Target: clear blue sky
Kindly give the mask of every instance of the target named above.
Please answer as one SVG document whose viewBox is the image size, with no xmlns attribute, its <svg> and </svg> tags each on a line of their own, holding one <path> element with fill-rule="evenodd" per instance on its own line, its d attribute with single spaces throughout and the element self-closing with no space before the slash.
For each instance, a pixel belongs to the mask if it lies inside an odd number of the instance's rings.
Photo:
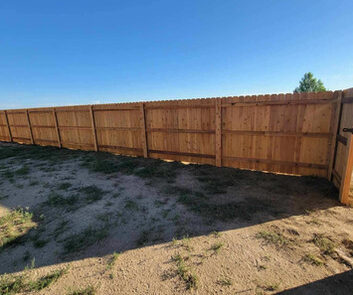
<svg viewBox="0 0 353 295">
<path fill-rule="evenodd" d="M 2 0 L 0 4 L 0 108 L 9 108 L 165 99 L 290 92 L 294 89 L 305 72 L 312 71 L 331 90 L 353 87 L 353 1 L 325 0 L 261 0 L 255 1 L 217 0 L 150 0 L 146 1 L 68 0 Z"/>
</svg>

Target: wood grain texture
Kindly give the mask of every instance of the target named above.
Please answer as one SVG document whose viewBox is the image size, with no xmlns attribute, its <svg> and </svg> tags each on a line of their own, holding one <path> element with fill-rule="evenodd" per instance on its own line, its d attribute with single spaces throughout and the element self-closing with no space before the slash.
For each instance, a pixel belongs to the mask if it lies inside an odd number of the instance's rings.
<svg viewBox="0 0 353 295">
<path fill-rule="evenodd" d="M 33 136 L 32 128 L 30 119 L 28 110 L 27 109 L 26 114 L 28 125 L 30 135 L 31 143 L 31 144 L 35 144 Z"/>
<path fill-rule="evenodd" d="M 93 107 L 91 104 L 89 109 L 90 111 L 91 127 L 93 136 L 94 148 L 97 153 L 98 150 L 98 144 L 97 140 L 96 129 L 94 115 Z"/>
<path fill-rule="evenodd" d="M 221 167 L 222 165 L 222 113 L 221 102 L 220 100 L 216 100 L 215 105 L 215 115 L 216 123 L 215 136 L 216 146 L 215 151 L 216 149 L 216 166 Z"/>
<path fill-rule="evenodd" d="M 7 112 L 6 109 L 4 112 L 5 120 L 7 128 L 8 134 L 10 141 L 11 143 L 13 140 L 11 129 L 9 123 Z"/>
<path fill-rule="evenodd" d="M 142 102 L 140 105 L 140 111 L 141 129 L 141 138 L 143 153 L 143 154 L 146 159 L 148 156 L 147 136 L 146 129 L 146 125 L 145 112 L 144 105 Z"/>
<path fill-rule="evenodd" d="M 57 138 L 57 143 L 59 148 L 61 148 L 62 147 L 60 133 L 58 126 L 58 122 L 55 108 L 53 108 L 52 111 L 53 116 L 55 125 L 55 129 Z"/>
<path fill-rule="evenodd" d="M 327 176 L 330 181 L 332 180 L 332 174 L 335 157 L 337 149 L 336 150 L 337 144 L 337 135 L 339 132 L 339 128 L 341 115 L 342 101 L 342 90 L 337 93 L 338 98 L 337 102 L 335 106 L 332 110 L 332 118 L 331 122 L 330 131 L 333 135 L 330 144 L 328 158 L 329 156 L 329 163 L 328 174 Z"/>
<path fill-rule="evenodd" d="M 349 194 L 351 183 L 352 174 L 353 168 L 353 145 L 352 134 L 350 134 L 348 138 L 347 147 L 342 173 L 341 177 L 340 190 L 340 202 L 344 204 L 349 205 L 350 203 Z"/>
</svg>

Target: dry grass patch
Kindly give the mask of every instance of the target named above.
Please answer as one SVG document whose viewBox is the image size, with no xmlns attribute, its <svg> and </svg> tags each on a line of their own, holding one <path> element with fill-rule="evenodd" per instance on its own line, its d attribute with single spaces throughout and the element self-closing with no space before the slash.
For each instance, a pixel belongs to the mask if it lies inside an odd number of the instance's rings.
<svg viewBox="0 0 353 295">
<path fill-rule="evenodd" d="M 4 247 L 14 245 L 23 236 L 31 229 L 37 225 L 33 220 L 33 214 L 27 210 L 22 208 L 17 209 L 13 210 L 9 213 L 0 219 L 0 247 Z"/>
<path fill-rule="evenodd" d="M 260 231 L 256 234 L 256 238 L 261 239 L 262 239 L 268 243 L 272 244 L 278 247 L 282 247 L 287 245 L 289 244 L 289 240 L 280 233 L 275 233 L 277 232 L 262 230 L 264 231 Z"/>
<path fill-rule="evenodd" d="M 304 261 L 308 263 L 313 265 L 318 266 L 324 265 L 324 261 L 315 255 L 313 254 L 308 253 L 310 254 L 306 254 L 303 258 Z"/>
<path fill-rule="evenodd" d="M 322 234 L 314 234 L 314 237 L 312 241 L 320 250 L 324 255 L 333 255 L 335 252 L 335 244 L 331 239 L 327 237 Z"/>
<path fill-rule="evenodd" d="M 50 286 L 50 285 L 54 283 L 62 276 L 67 273 L 67 269 L 60 269 L 48 274 L 48 275 L 43 276 L 36 280 L 29 280 L 26 274 L 17 276 L 5 275 L 0 278 L 0 295 L 9 295 L 24 292 L 26 293 L 31 292 L 39 291 Z"/>
</svg>

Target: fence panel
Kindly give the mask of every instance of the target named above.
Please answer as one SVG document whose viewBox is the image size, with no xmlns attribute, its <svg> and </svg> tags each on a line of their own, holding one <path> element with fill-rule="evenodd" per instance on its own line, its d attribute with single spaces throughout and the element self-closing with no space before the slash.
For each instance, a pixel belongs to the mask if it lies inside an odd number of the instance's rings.
<svg viewBox="0 0 353 295">
<path fill-rule="evenodd" d="M 148 102 L 74 106 L 63 107 L 0 111 L 0 140 L 48 145 L 78 149 L 107 151 L 126 155 L 141 156 L 264 171 L 304 175 L 313 175 L 332 178 L 336 186 L 340 188 L 347 161 L 347 135 L 342 131 L 343 127 L 353 127 L 353 117 L 352 90 L 332 92 L 266 95 Z"/>
<path fill-rule="evenodd" d="M 353 128 L 353 88 L 343 91 L 342 100 L 341 112 L 339 125 L 336 141 L 336 150 L 334 164 L 332 174 L 332 180 L 335 185 L 340 191 L 340 199 L 342 203 L 347 204 L 353 204 L 353 196 L 349 195 L 352 174 L 353 158 L 353 147 L 352 136 L 351 132 L 346 132 L 342 130 L 345 128 Z"/>
</svg>

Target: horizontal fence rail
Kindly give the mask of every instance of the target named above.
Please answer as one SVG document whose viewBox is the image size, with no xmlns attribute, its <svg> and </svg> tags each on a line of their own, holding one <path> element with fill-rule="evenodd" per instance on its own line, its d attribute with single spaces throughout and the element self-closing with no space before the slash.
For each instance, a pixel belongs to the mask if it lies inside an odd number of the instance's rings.
<svg viewBox="0 0 353 295">
<path fill-rule="evenodd" d="M 353 97 L 346 97 L 342 91 L 316 93 L 286 94 L 180 100 L 76 106 L 11 110 L 0 111 L 0 140 L 4 141 L 54 146 L 86 150 L 105 151 L 127 155 L 139 156 L 247 169 L 302 175 L 313 175 L 334 178 L 336 182 L 341 178 L 340 168 L 333 165 L 340 165 L 340 159 L 336 160 L 336 154 L 341 152 L 341 145 L 347 144 L 347 137 L 339 130 L 342 105 L 348 104 L 352 105 Z"/>
</svg>

